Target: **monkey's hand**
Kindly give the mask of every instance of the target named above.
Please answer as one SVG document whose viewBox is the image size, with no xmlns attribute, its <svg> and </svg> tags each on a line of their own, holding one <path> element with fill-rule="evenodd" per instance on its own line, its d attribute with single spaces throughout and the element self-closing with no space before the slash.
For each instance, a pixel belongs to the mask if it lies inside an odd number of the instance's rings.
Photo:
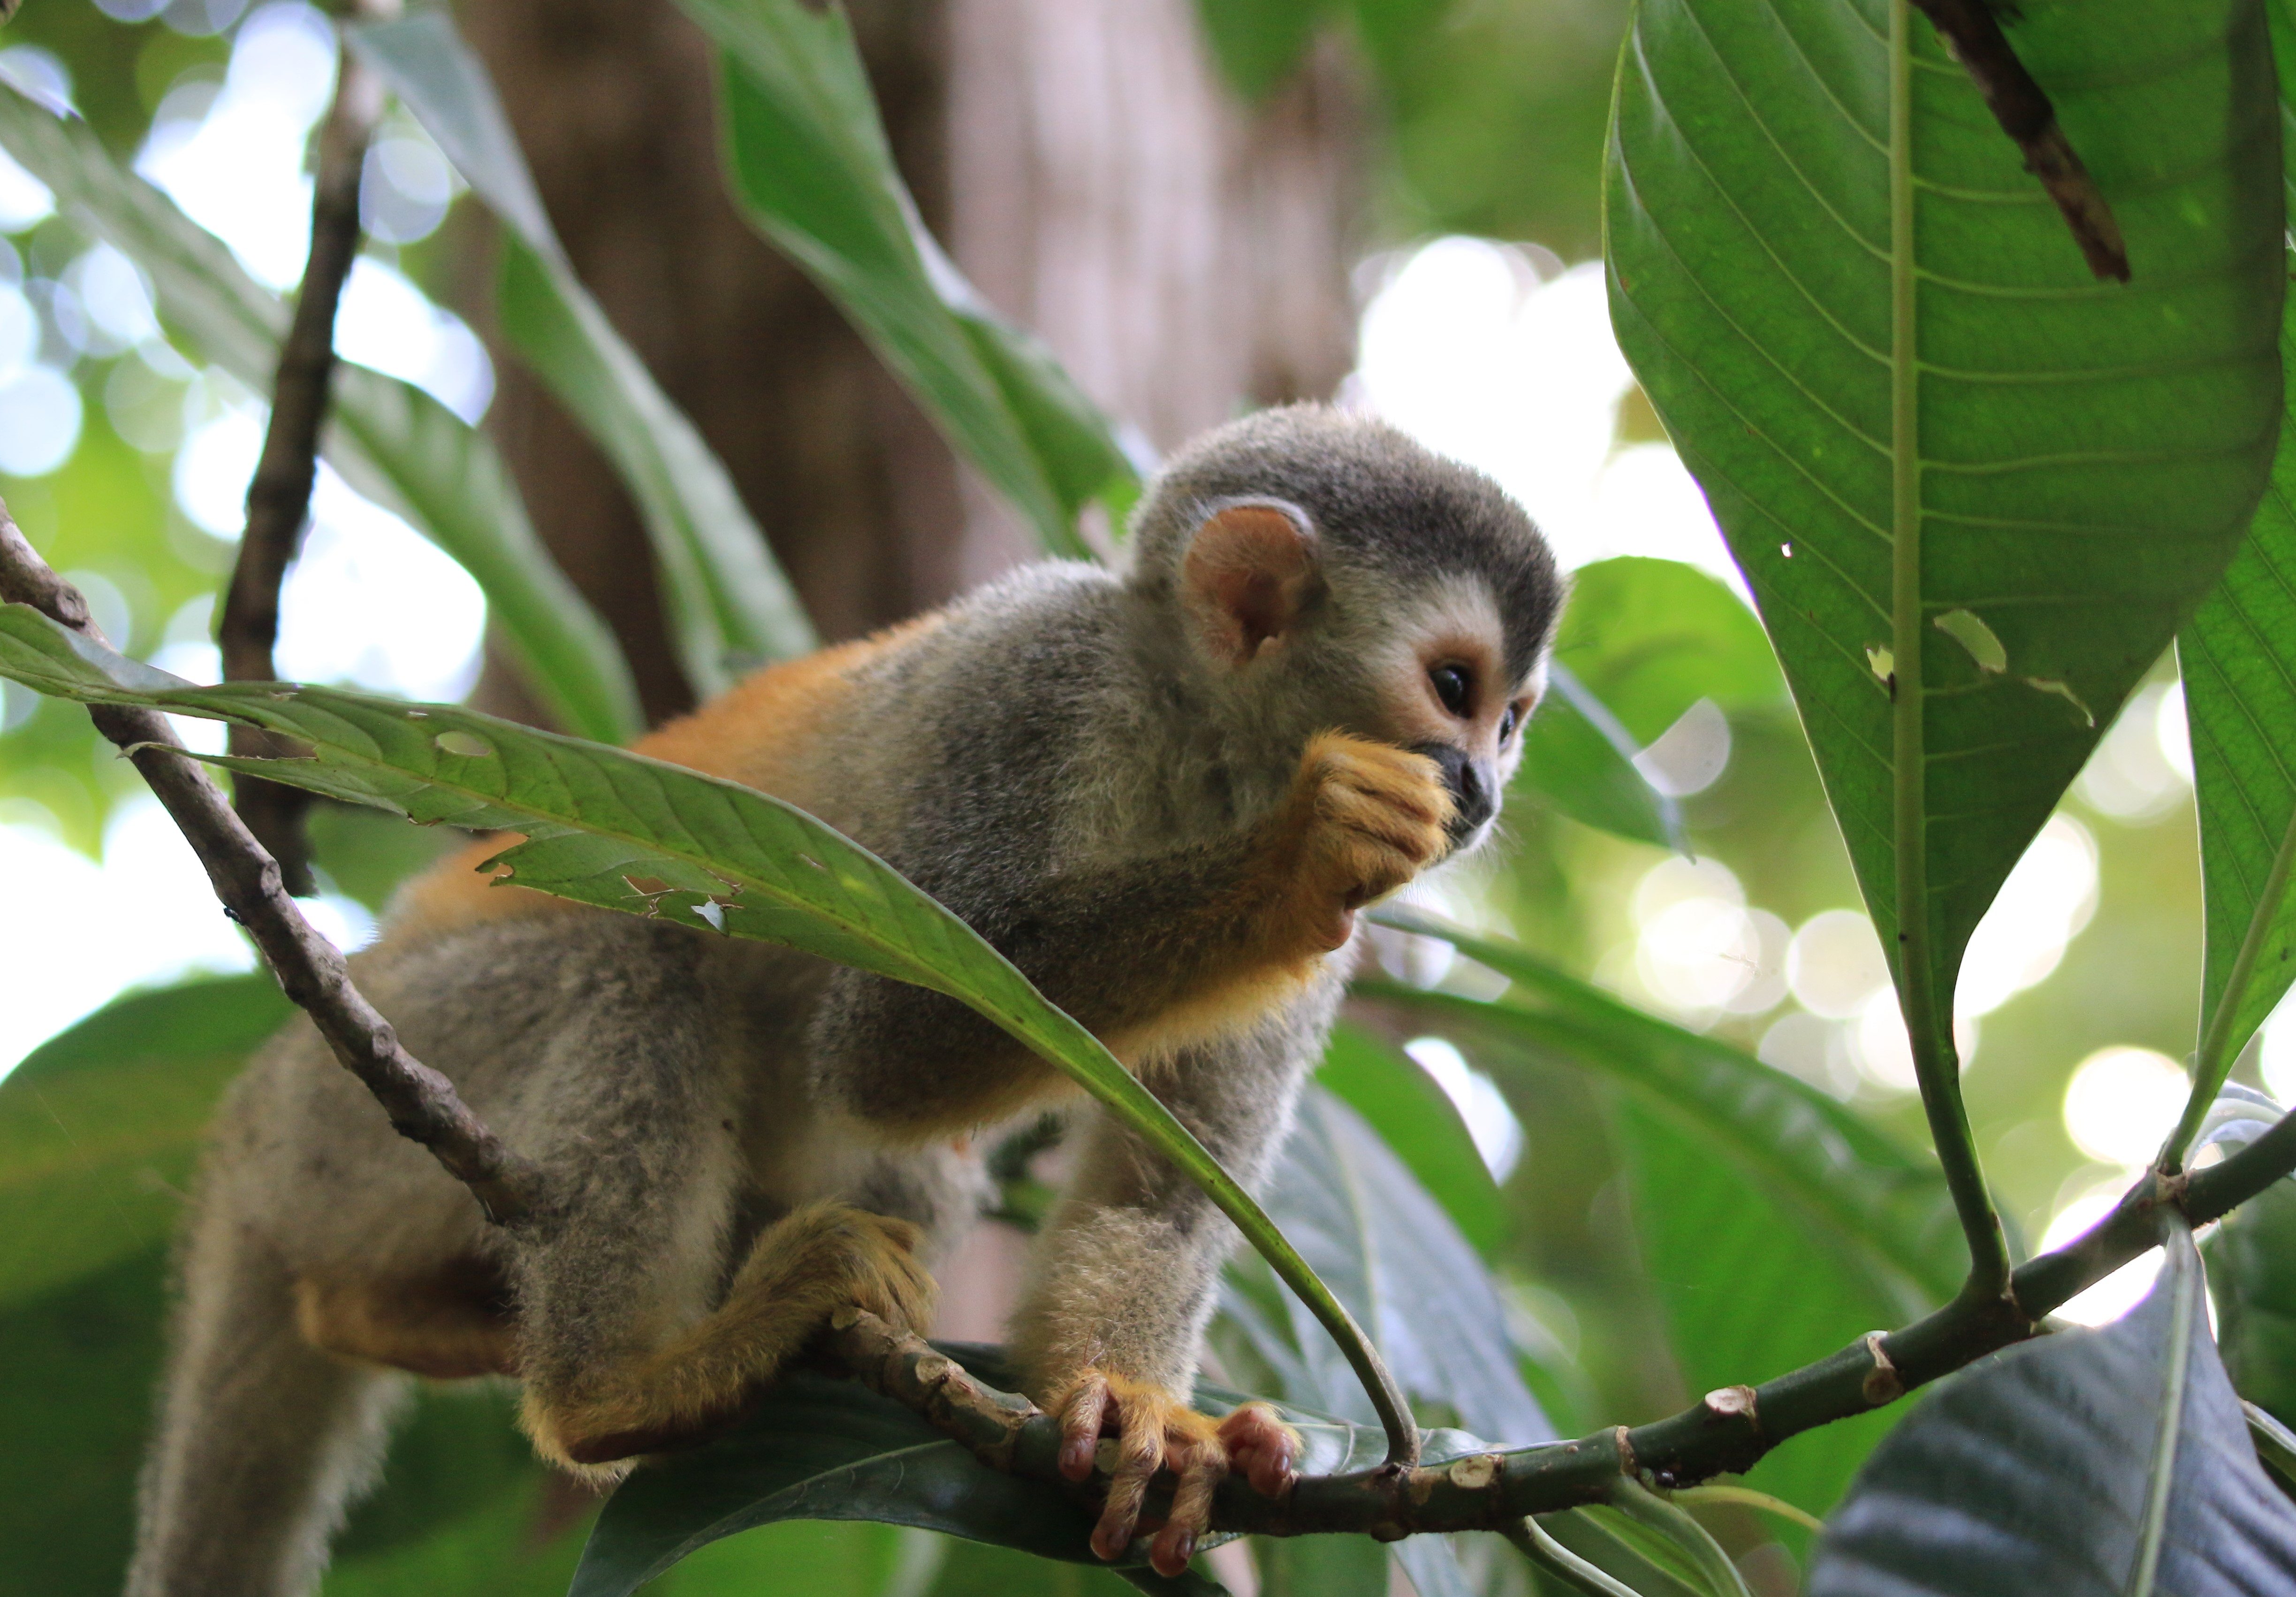
<svg viewBox="0 0 2296 1597">
<path fill-rule="evenodd" d="M 1279 821 L 1279 867 L 1290 877 L 1279 899 L 1293 925 L 1322 952 L 1342 946 L 1352 934 L 1355 910 L 1401 885 L 1444 853 L 1454 803 L 1435 761 L 1396 746 L 1328 731 L 1308 741 Z"/>
<path fill-rule="evenodd" d="M 1072 1381 L 1061 1399 L 1051 1405 L 1063 1429 L 1059 1468 L 1070 1480 L 1082 1482 L 1092 1473 L 1104 1428 L 1113 1432 L 1115 1458 L 1102 1514 L 1092 1535 L 1091 1546 L 1104 1560 L 1120 1556 L 1139 1528 L 1146 1492 L 1160 1467 L 1176 1477 L 1174 1498 L 1152 1545 L 1151 1560 L 1157 1572 L 1172 1577 L 1186 1568 L 1207 1526 L 1213 1492 L 1226 1476 L 1241 1469 L 1257 1492 L 1274 1498 L 1291 1489 L 1301 1450 L 1300 1437 L 1265 1404 L 1244 1404 L 1217 1422 L 1162 1389 L 1107 1371 L 1088 1369 Z"/>
</svg>

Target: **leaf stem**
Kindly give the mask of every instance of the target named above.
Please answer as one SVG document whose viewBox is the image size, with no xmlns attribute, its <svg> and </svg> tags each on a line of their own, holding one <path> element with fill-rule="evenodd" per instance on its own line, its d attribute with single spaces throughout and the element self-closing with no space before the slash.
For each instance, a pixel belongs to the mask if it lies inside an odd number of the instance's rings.
<svg viewBox="0 0 2296 1597">
<path fill-rule="evenodd" d="M 2217 994 L 2194 1058 L 2192 1085 L 2184 1113 L 2155 1163 L 2171 1174 L 2181 1168 L 2184 1156 L 2234 1063 L 2233 1034 L 2250 984 L 2296 867 L 2296 813 L 2292 813 L 2222 992 Z"/>
<path fill-rule="evenodd" d="M 1891 0 L 1890 38 L 1890 196 L 1891 224 L 1892 593 L 1892 672 L 1895 971 L 1903 1017 L 1931 1135 L 1972 1256 L 1965 1293 L 1997 1297 L 2007 1285 L 2009 1266 L 2005 1238 L 1984 1182 L 1962 1097 L 1949 1019 L 1940 1004 L 1928 889 L 1922 486 L 1919 426 L 1920 377 L 1913 156 L 1911 7 L 1909 0 Z"/>
<path fill-rule="evenodd" d="M 1702 1575 L 1717 1597 L 1751 1597 L 1744 1580 L 1726 1552 L 1704 1527 L 1677 1503 L 1652 1493 L 1633 1476 L 1621 1476 L 1610 1499 L 1614 1506 L 1673 1543 Z"/>
<path fill-rule="evenodd" d="M 1565 1548 L 1529 1516 L 1502 1532 L 1537 1567 L 1573 1589 L 1592 1597 L 1638 1597 L 1635 1591 Z"/>
</svg>

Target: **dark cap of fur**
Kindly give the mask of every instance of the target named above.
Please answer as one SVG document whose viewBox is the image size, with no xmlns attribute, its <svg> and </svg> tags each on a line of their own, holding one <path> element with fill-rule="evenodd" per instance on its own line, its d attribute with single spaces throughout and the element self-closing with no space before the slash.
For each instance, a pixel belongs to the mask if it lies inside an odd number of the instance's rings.
<svg viewBox="0 0 2296 1597">
<path fill-rule="evenodd" d="M 1159 590 L 1173 583 L 1185 541 L 1221 501 L 1263 497 L 1286 501 L 1308 513 L 1329 566 L 1339 569 L 1360 562 L 1412 577 L 1463 576 L 1487 583 L 1504 619 L 1508 669 L 1518 680 L 1529 672 L 1551 638 L 1565 591 L 1551 551 L 1522 508 L 1481 472 L 1437 456 L 1382 420 L 1305 403 L 1265 410 L 1216 429 L 1190 444 L 1160 476 L 1134 520 L 1135 582 Z"/>
</svg>

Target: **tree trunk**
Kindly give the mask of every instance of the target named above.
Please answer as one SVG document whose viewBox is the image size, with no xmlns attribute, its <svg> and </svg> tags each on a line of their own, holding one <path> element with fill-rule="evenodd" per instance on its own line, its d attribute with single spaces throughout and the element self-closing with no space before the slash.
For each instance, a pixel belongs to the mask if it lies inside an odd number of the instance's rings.
<svg viewBox="0 0 2296 1597">
<path fill-rule="evenodd" d="M 1218 81 L 1183 0 L 864 0 L 850 8 L 899 164 L 924 216 L 994 304 L 1041 333 L 1099 402 L 1163 449 L 1250 403 L 1327 393 L 1348 367 L 1353 338 L 1346 283 L 1357 103 L 1345 62 L 1329 50 L 1266 109 L 1243 110 Z M 718 157 L 709 46 L 667 0 L 488 0 L 463 8 L 462 25 L 489 66 L 574 268 L 663 385 L 720 454 L 825 637 L 851 637 L 937 603 L 1033 552 L 1026 531 L 949 452 L 827 300 L 748 228 L 726 196 Z M 642 524 L 609 465 L 497 341 L 499 386 L 490 421 L 544 540 L 624 641 L 649 719 L 659 720 L 692 703 L 668 645 Z M 516 710 L 496 672 L 488 686 L 494 704 Z"/>
</svg>

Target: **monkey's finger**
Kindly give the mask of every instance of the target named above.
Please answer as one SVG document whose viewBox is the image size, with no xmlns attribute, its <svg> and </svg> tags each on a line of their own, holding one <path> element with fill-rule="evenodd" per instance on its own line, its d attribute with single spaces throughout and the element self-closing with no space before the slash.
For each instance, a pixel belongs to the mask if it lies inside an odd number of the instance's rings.
<svg viewBox="0 0 2296 1597">
<path fill-rule="evenodd" d="M 1218 1445 L 1193 1447 L 1179 1469 L 1177 1486 L 1167 1522 L 1152 1544 L 1151 1563 L 1157 1572 L 1168 1577 L 1179 1575 L 1193 1559 L 1198 1541 L 1208 1524 L 1213 1494 L 1219 1481 L 1228 1473 L 1228 1461 Z"/>
<path fill-rule="evenodd" d="M 1091 1546 L 1096 1555 L 1111 1561 L 1125 1552 L 1136 1533 L 1149 1484 L 1158 1464 L 1152 1461 L 1142 1469 L 1128 1456 L 1122 1461 L 1109 1484 L 1102 1514 L 1091 1536 Z"/>
<path fill-rule="evenodd" d="M 1218 1435 L 1227 1450 L 1232 1467 L 1244 1474 L 1257 1493 L 1271 1498 L 1282 1496 L 1296 1480 L 1302 1444 L 1298 1433 L 1281 1420 L 1274 1409 L 1261 1403 L 1241 1405 L 1221 1422 Z"/>
<path fill-rule="evenodd" d="M 1057 1465 L 1064 1478 L 1080 1483 L 1091 1475 L 1098 1442 L 1110 1398 L 1109 1386 L 1104 1378 L 1087 1374 L 1069 1396 L 1062 1408 L 1061 1420 L 1062 1440 Z"/>
</svg>

